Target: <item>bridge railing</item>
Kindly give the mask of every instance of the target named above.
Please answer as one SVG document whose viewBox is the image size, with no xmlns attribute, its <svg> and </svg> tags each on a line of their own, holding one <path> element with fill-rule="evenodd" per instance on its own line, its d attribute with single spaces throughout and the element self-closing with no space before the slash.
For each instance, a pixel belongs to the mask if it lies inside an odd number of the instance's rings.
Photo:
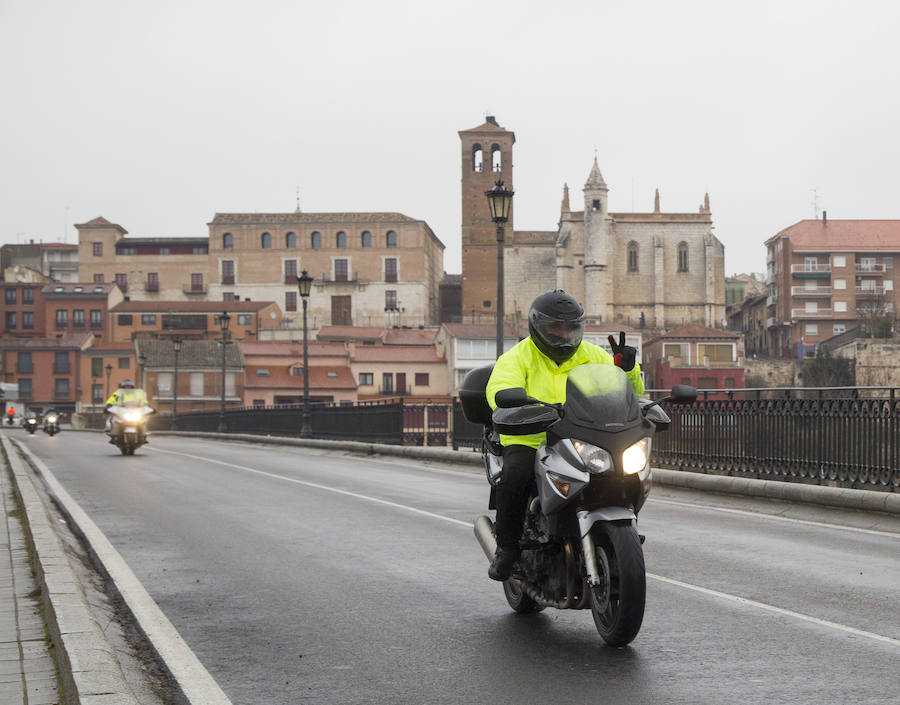
<svg viewBox="0 0 900 705">
<path fill-rule="evenodd" d="M 663 405 L 672 420 L 669 430 L 654 436 L 651 461 L 658 466 L 710 473 L 839 486 L 900 491 L 900 395 L 894 387 L 837 387 L 833 388 L 761 388 L 733 390 L 701 390 L 697 402 L 688 406 Z M 314 438 L 363 441 L 401 445 L 422 445 L 480 449 L 482 428 L 464 419 L 459 400 L 435 402 L 401 398 L 344 404 L 312 404 L 311 427 Z M 227 432 L 292 436 L 300 436 L 302 409 L 300 405 L 226 409 L 225 422 Z M 218 431 L 220 423 L 219 411 L 198 411 L 178 414 L 177 427 L 179 431 Z M 171 429 L 171 416 L 152 416 L 151 430 Z M 648 390 L 650 398 L 658 398 L 668 391 Z"/>
</svg>

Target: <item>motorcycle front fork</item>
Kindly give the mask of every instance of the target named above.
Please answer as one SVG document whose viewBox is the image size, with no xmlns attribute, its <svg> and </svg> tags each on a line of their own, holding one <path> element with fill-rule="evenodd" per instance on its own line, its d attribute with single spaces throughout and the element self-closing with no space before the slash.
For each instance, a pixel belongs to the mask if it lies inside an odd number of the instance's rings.
<svg viewBox="0 0 900 705">
<path fill-rule="evenodd" d="M 590 531 L 582 537 L 582 549 L 584 558 L 588 584 L 593 587 L 599 586 L 601 581 L 600 577 L 599 568 L 597 561 L 595 545 Z"/>
</svg>

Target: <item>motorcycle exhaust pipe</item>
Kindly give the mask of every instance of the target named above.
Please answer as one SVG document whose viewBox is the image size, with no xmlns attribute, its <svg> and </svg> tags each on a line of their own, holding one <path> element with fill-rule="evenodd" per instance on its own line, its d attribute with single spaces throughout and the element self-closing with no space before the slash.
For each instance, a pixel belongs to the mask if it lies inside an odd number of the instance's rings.
<svg viewBox="0 0 900 705">
<path fill-rule="evenodd" d="M 492 521 L 488 516 L 480 515 L 474 522 L 474 532 L 477 540 L 488 559 L 492 560 L 496 551 L 497 546 Z"/>
</svg>

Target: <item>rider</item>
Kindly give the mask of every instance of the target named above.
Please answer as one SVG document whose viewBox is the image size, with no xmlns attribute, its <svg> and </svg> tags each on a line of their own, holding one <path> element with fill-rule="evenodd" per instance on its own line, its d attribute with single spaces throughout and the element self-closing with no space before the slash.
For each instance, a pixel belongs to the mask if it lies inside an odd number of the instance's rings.
<svg viewBox="0 0 900 705">
<path fill-rule="evenodd" d="M 107 400 L 105 404 L 107 410 L 114 405 L 119 405 L 124 403 L 147 404 L 147 398 L 143 389 L 136 388 L 133 379 L 127 378 L 121 381 L 118 388 Z M 108 416 L 106 422 L 106 431 L 110 433 L 112 426 L 112 416 Z"/>
<path fill-rule="evenodd" d="M 16 414 L 15 407 L 9 406 L 6 411 L 7 421 L 8 425 L 13 425 Z"/>
<path fill-rule="evenodd" d="M 565 402 L 566 377 L 572 368 L 587 363 L 615 364 L 624 370 L 636 394 L 643 394 L 644 387 L 636 360 L 636 348 L 626 345 L 623 331 L 618 342 L 609 335 L 612 355 L 603 348 L 582 340 L 585 322 L 585 311 L 574 298 L 561 289 L 540 294 L 532 303 L 528 317 L 530 335 L 498 358 L 486 387 L 486 396 L 491 409 L 496 408 L 495 395 L 499 390 L 524 387 L 527 394 L 547 403 Z M 495 489 L 497 550 L 489 568 L 489 578 L 501 581 L 508 579 L 519 555 L 519 545 L 531 483 L 536 450 L 545 439 L 545 433 L 518 436 L 500 435 L 503 448 L 503 479 Z"/>
</svg>

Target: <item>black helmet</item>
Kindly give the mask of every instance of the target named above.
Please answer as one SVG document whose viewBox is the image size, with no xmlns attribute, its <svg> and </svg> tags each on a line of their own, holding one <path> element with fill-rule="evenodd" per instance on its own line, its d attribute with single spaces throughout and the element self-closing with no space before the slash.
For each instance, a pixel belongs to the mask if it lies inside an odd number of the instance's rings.
<svg viewBox="0 0 900 705">
<path fill-rule="evenodd" d="M 119 383 L 119 388 L 128 388 L 133 389 L 135 388 L 135 384 L 133 380 L 129 378 L 126 378 Z"/>
<path fill-rule="evenodd" d="M 585 314 L 583 308 L 573 297 L 561 289 L 540 294 L 533 302 L 529 312 L 529 334 L 540 351 L 559 365 L 573 356 L 582 340 L 585 323 Z"/>
</svg>

